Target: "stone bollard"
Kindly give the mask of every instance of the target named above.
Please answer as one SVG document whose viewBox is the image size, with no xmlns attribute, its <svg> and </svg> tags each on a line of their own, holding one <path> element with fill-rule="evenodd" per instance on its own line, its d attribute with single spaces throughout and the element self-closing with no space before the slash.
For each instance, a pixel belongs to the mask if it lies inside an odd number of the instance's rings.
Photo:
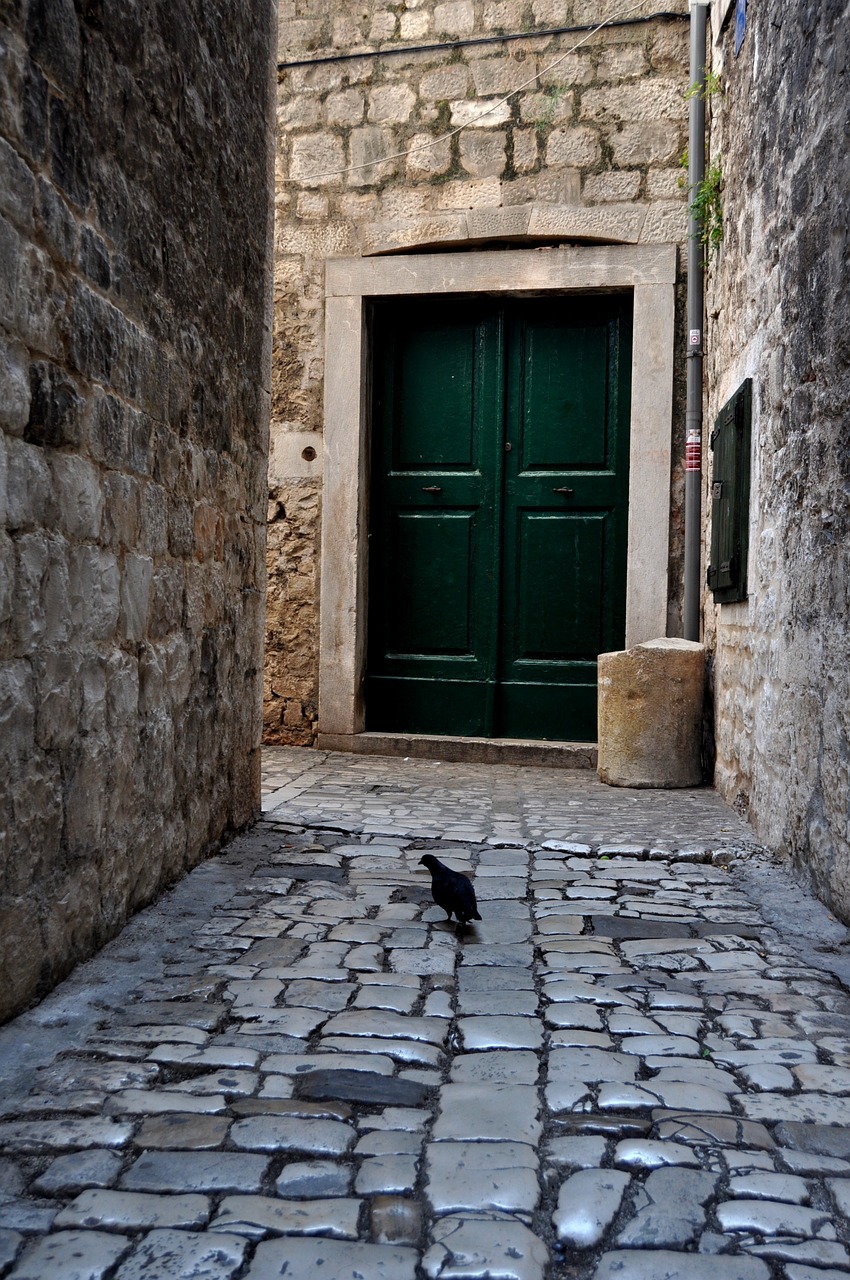
<svg viewBox="0 0 850 1280">
<path fill-rule="evenodd" d="M 628 650 L 598 655 L 598 777 L 604 782 L 614 786 L 671 788 L 696 786 L 702 783 L 701 750 L 705 660 L 703 644 L 674 638 L 661 638 L 640 644 Z"/>
</svg>

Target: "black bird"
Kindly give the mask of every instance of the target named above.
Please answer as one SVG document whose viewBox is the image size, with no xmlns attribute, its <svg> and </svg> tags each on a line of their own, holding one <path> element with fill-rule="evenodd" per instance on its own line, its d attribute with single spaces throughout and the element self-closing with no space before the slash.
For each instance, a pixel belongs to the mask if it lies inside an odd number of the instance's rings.
<svg viewBox="0 0 850 1280">
<path fill-rule="evenodd" d="M 434 855 L 426 854 L 418 861 L 430 871 L 432 882 L 432 894 L 435 904 L 446 911 L 448 921 L 455 914 L 460 929 L 464 929 L 469 920 L 482 920 L 478 911 L 474 888 L 468 877 L 451 869 L 441 862 Z"/>
</svg>

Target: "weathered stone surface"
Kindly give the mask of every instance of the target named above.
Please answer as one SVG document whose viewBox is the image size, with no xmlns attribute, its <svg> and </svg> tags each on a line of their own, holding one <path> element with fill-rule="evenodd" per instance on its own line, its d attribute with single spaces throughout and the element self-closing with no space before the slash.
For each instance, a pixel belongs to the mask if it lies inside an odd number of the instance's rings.
<svg viewBox="0 0 850 1280">
<path fill-rule="evenodd" d="M 171 1112 L 213 1115 L 225 1111 L 227 1104 L 223 1095 L 213 1094 L 198 1096 L 191 1096 L 183 1092 L 149 1091 L 138 1089 L 129 1089 L 110 1096 L 105 1109 L 110 1115 L 161 1115 Z"/>
<path fill-rule="evenodd" d="M 56 1227 L 101 1227 L 120 1230 L 137 1230 L 142 1228 L 171 1227 L 186 1229 L 203 1227 L 210 1215 L 210 1202 L 207 1196 L 193 1195 L 164 1195 L 108 1190 L 86 1190 L 56 1217 Z"/>
<path fill-rule="evenodd" d="M 536 1055 L 529 1051 L 495 1051 L 456 1055 L 452 1061 L 451 1078 L 453 1083 L 487 1083 L 532 1085 L 536 1083 L 539 1069 Z"/>
<path fill-rule="evenodd" d="M 232 1280 L 242 1267 L 248 1243 L 243 1237 L 217 1232 L 214 1236 L 181 1231 L 155 1230 L 147 1234 L 120 1269 L 121 1280 L 147 1280 L 155 1274 L 158 1280 L 178 1280 L 186 1276 L 203 1276 L 205 1280 Z"/>
<path fill-rule="evenodd" d="M 784 30 L 758 65 L 759 99 L 750 99 L 756 71 L 752 56 L 735 60 L 733 32 L 726 31 L 716 53 L 722 67 L 723 108 L 712 123 L 711 156 L 721 156 L 725 190 L 732 191 L 744 173 L 754 174 L 753 188 L 723 203 L 723 253 L 711 263 L 707 293 L 708 423 L 747 376 L 761 391 L 753 419 L 749 599 L 743 607 L 706 603 L 706 644 L 715 656 L 716 786 L 751 816 L 761 840 L 805 867 L 845 922 L 850 915 L 846 814 L 848 705 L 834 678 L 850 662 L 845 601 L 833 584 L 847 574 L 843 503 L 832 500 L 836 478 L 833 449 L 840 436 L 846 390 L 847 262 L 830 251 L 830 227 L 847 217 L 846 149 L 841 114 L 832 107 L 843 75 L 836 67 L 819 77 L 813 51 L 832 38 L 841 17 L 823 7 L 811 16 L 804 57 L 795 60 L 793 77 L 786 74 L 794 39 Z M 767 31 L 764 14 L 747 25 L 751 51 L 759 46 Z M 782 762 L 791 741 L 799 744 L 791 771 Z M 807 93 L 806 121 L 794 112 L 800 91 Z M 744 102 L 748 127 L 739 127 Z"/>
<path fill-rule="evenodd" d="M 267 1241 L 258 1245 L 253 1261 L 246 1275 L 246 1280 L 265 1280 L 274 1275 L 286 1275 L 287 1280 L 314 1280 L 319 1266 L 324 1280 L 406 1280 L 414 1280 L 416 1268 L 416 1254 L 414 1250 L 397 1246 L 359 1243 L 289 1239 Z"/>
<path fill-rule="evenodd" d="M 355 1133 L 350 1126 L 339 1121 L 318 1119 L 302 1119 L 285 1117 L 267 1116 L 237 1121 L 231 1128 L 230 1141 L 239 1149 L 259 1151 L 301 1151 L 321 1155 L 341 1155 L 353 1144 Z"/>
<path fill-rule="evenodd" d="M 198 1191 L 211 1192 L 230 1191 L 251 1192 L 260 1190 L 269 1162 L 265 1157 L 229 1152 L 183 1152 L 144 1152 L 120 1179 L 120 1186 L 126 1190 L 160 1192 Z"/>
<path fill-rule="evenodd" d="M 440 1089 L 440 1110 L 432 1132 L 436 1140 L 500 1140 L 535 1143 L 540 1134 L 539 1107 L 536 1090 L 522 1085 L 448 1084 Z"/>
<path fill-rule="evenodd" d="M 96 1150 L 74 1152 L 57 1158 L 33 1184 L 33 1190 L 46 1195 L 71 1195 L 90 1187 L 113 1187 L 121 1171 L 122 1157 L 117 1151 Z"/>
<path fill-rule="evenodd" d="M 514 1219 L 474 1213 L 463 1213 L 444 1217 L 435 1225 L 432 1236 L 434 1242 L 423 1258 L 423 1269 L 430 1280 L 460 1280 L 464 1277 L 494 1275 L 510 1280 L 544 1280 L 549 1263 L 549 1254 L 545 1244 L 526 1227 Z"/>
<path fill-rule="evenodd" d="M 177 14 L 165 1 L 103 13 L 94 26 L 66 0 L 43 6 L 12 5 L 4 14 L 0 148 L 0 843 L 6 876 L 0 900 L 0 1021 L 30 1003 L 116 932 L 128 916 L 250 820 L 259 805 L 259 670 L 269 382 L 264 301 L 270 250 L 267 150 L 271 134 L 272 8 L 230 15 L 226 37 L 232 60 L 217 55 L 221 26 L 202 6 Z M 153 49 L 156 71 L 142 93 L 137 87 L 139 48 Z M 186 94 L 170 91 L 175 76 Z"/>
<path fill-rule="evenodd" d="M 597 1170 L 587 1169 L 572 1175 L 561 1187 L 558 1204 L 552 1218 L 559 1239 L 575 1249 L 588 1249 L 599 1242 L 619 1208 L 626 1188 L 630 1180 L 629 1174 L 614 1170 Z"/>
<path fill-rule="evenodd" d="M 777 1141 L 793 1149 L 836 1158 L 850 1159 L 850 1127 L 827 1124 L 815 1124 L 786 1120 L 776 1127 L 775 1133 Z"/>
<path fill-rule="evenodd" d="M 271 1232 L 289 1236 L 316 1235 L 353 1240 L 357 1238 L 360 1201 L 353 1199 L 312 1200 L 308 1199 L 290 1201 L 256 1195 L 229 1196 L 223 1200 L 212 1225 L 214 1230 L 231 1231 L 258 1239 Z"/>
<path fill-rule="evenodd" d="M 446 1020 L 409 1017 L 390 1013 L 372 1013 L 365 1010 L 340 1014 L 328 1020 L 324 1028 L 324 1035 L 366 1037 L 379 1036 L 383 1038 L 394 1037 L 421 1041 L 435 1045 L 443 1044 L 448 1025 Z"/>
<path fill-rule="evenodd" d="M 809 1193 L 807 1185 L 803 1178 L 785 1174 L 754 1171 L 731 1178 L 729 1184 L 729 1192 L 737 1198 L 761 1198 L 801 1204 L 808 1203 Z"/>
<path fill-rule="evenodd" d="M 556 1166 L 579 1168 L 597 1168 L 602 1166 L 606 1151 L 606 1140 L 603 1136 L 585 1135 L 581 1136 L 557 1137 L 550 1140 L 543 1151 L 546 1161 Z"/>
<path fill-rule="evenodd" d="M 198 1115 L 171 1112 L 147 1117 L 140 1126 L 137 1135 L 138 1145 L 155 1149 L 201 1150 L 219 1147 L 223 1144 L 230 1122 L 227 1116 Z"/>
<path fill-rule="evenodd" d="M 125 1236 L 93 1231 L 72 1231 L 68 1230 L 42 1237 L 26 1249 L 13 1272 L 16 1280 L 68 1280 L 72 1277 L 86 1277 L 86 1280 L 101 1280 L 121 1258 L 126 1256 L 132 1248 L 132 1241 Z"/>
<path fill-rule="evenodd" d="M 182 1000 L 178 1002 L 150 1000 L 140 1004 L 131 1004 L 119 1014 L 118 1023 L 131 1027 L 150 1028 L 159 1022 L 164 1025 L 175 1024 L 176 1034 L 171 1042 L 177 1044 L 199 1044 L 204 1042 L 184 1033 L 186 1029 L 210 1030 L 215 1028 L 228 1011 L 227 1006 L 217 1002 L 207 1002 L 203 1000 Z M 163 1041 L 168 1040 L 168 1036 L 162 1036 Z"/>
<path fill-rule="evenodd" d="M 685 1280 L 769 1280 L 770 1273 L 767 1264 L 756 1258 L 735 1256 L 702 1256 L 694 1254 L 683 1254 L 662 1250 L 624 1250 L 603 1254 L 593 1280 L 612 1280 L 623 1275 L 626 1270 L 632 1280 Z"/>
<path fill-rule="evenodd" d="M 698 785 L 702 781 L 701 758 L 703 693 L 705 652 L 701 645 L 689 641 L 670 639 L 647 642 L 627 651 L 599 655 L 599 778 L 610 785 L 627 786 L 685 787 Z"/>
<path fill-rule="evenodd" d="M 395 1196 L 377 1195 L 370 1200 L 370 1217 L 372 1237 L 376 1243 L 410 1245 L 417 1243 L 421 1230 L 422 1214 L 421 1206 L 413 1200 Z"/>
<path fill-rule="evenodd" d="M 287 1163 L 276 1180 L 275 1186 L 278 1193 L 283 1199 L 298 1198 L 314 1199 L 332 1196 L 345 1196 L 350 1192 L 351 1170 L 330 1161 L 313 1160 L 309 1161 Z"/>
<path fill-rule="evenodd" d="M 23 1236 L 15 1230 L 3 1229 L 0 1232 L 0 1265 L 7 1267 L 13 1262 L 20 1246 L 23 1240 Z"/>
<path fill-rule="evenodd" d="M 25 1234 L 30 1234 L 49 1231 L 57 1215 L 57 1207 L 34 1199 L 8 1197 L 0 1200 L 0 1230 L 18 1230 Z"/>
<path fill-rule="evenodd" d="M 682 1168 L 655 1169 L 635 1200 L 636 1214 L 617 1235 L 617 1244 L 640 1248 L 658 1248 L 673 1247 L 683 1249 L 700 1235 L 705 1226 L 706 1216 L 704 1206 L 714 1193 L 718 1178 L 711 1173 Z"/>
<path fill-rule="evenodd" d="M 0 340 L 0 405 L 0 423 L 7 433 L 17 435 L 21 433 L 29 418 L 31 394 L 27 372 L 27 359 L 25 347 L 4 338 Z M 12 157 L 12 163 L 17 166 L 21 163 L 10 149 L 3 143 L 4 154 Z"/>
<path fill-rule="evenodd" d="M 356 1155 L 418 1154 L 421 1148 L 423 1139 L 421 1134 L 403 1130 L 374 1130 L 364 1135 L 358 1142 L 355 1148 Z"/>
<path fill-rule="evenodd" d="M 542 1029 L 537 1019 L 521 1016 L 484 1015 L 459 1019 L 459 1025 L 465 1050 L 535 1050 L 542 1044 Z"/>
<path fill-rule="evenodd" d="M 417 1176 L 417 1157 L 409 1155 L 379 1155 L 362 1160 L 355 1182 L 355 1190 L 359 1195 L 392 1194 L 412 1194 L 415 1188 Z"/>
<path fill-rule="evenodd" d="M 778 1094 L 765 1093 L 757 1095 L 735 1095 L 735 1100 L 741 1103 L 744 1114 L 761 1121 L 783 1120 L 824 1125 L 850 1126 L 850 1099 L 823 1094 L 809 1093 L 788 1097 Z"/>
<path fill-rule="evenodd" d="M 750 1200 L 740 1199 L 719 1204 L 716 1211 L 718 1221 L 725 1232 L 756 1232 L 764 1236 L 777 1235 L 785 1236 L 810 1237 L 824 1234 L 823 1229 L 830 1221 L 830 1213 L 820 1210 L 816 1210 L 797 1205 L 761 1200 Z"/>
<path fill-rule="evenodd" d="M 116 1148 L 125 1146 L 132 1135 L 132 1125 L 113 1120 L 93 1117 L 72 1117 L 49 1120 L 22 1120 L 0 1122 L 0 1143 L 6 1150 L 29 1151 L 33 1152 L 94 1147 Z"/>
<path fill-rule="evenodd" d="M 296 1097 L 315 1100 L 338 1099 L 354 1102 L 384 1105 L 420 1106 L 429 1092 L 426 1087 L 413 1081 L 394 1078 L 383 1074 L 359 1071 L 329 1069 L 302 1074 L 298 1077 L 295 1084 Z"/>
<path fill-rule="evenodd" d="M 441 1216 L 448 1212 L 484 1210 L 531 1214 L 536 1207 L 540 1196 L 536 1153 L 530 1145 L 513 1142 L 436 1142 L 428 1145 L 426 1164 L 427 1177 L 426 1189 L 433 1211 Z"/>
</svg>

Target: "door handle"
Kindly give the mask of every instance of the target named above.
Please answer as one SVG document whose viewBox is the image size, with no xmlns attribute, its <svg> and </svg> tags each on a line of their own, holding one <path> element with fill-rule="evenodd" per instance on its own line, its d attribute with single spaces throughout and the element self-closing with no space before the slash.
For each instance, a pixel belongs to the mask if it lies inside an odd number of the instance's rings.
<svg viewBox="0 0 850 1280">
<path fill-rule="evenodd" d="M 564 487 L 560 487 L 558 488 L 554 488 L 553 491 L 555 493 L 561 494 L 568 497 L 573 496 L 574 492 L 574 488 Z"/>
<path fill-rule="evenodd" d="M 437 494 L 443 491 L 440 486 L 432 485 L 430 486 L 424 486 L 422 489 L 423 492 L 428 493 Z"/>
</svg>

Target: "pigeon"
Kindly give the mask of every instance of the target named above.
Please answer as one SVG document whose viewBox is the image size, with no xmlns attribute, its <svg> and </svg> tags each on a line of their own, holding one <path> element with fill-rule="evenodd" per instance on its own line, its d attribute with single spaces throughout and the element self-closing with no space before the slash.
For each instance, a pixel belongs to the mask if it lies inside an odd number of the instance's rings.
<svg viewBox="0 0 850 1280">
<path fill-rule="evenodd" d="M 446 911 L 448 921 L 454 913 L 457 919 L 459 929 L 464 929 L 469 920 L 482 920 L 478 911 L 474 888 L 468 877 L 451 869 L 441 862 L 433 855 L 427 854 L 418 861 L 430 871 L 432 879 L 432 894 L 435 904 Z"/>
</svg>

